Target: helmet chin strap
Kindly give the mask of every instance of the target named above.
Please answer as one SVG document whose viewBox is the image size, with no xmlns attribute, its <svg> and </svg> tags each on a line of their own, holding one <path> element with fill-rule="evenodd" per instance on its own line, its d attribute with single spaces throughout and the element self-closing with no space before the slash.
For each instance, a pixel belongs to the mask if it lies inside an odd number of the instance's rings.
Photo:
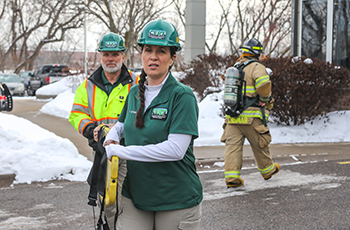
<svg viewBox="0 0 350 230">
<path fill-rule="evenodd" d="M 252 54 L 243 52 L 242 55 L 242 57 L 246 57 L 247 58 L 252 57 L 256 57 L 258 60 L 260 58 L 260 54 Z"/>
<path fill-rule="evenodd" d="M 243 52 L 242 55 L 244 57 L 253 57 L 257 55 L 253 54 Z"/>
</svg>

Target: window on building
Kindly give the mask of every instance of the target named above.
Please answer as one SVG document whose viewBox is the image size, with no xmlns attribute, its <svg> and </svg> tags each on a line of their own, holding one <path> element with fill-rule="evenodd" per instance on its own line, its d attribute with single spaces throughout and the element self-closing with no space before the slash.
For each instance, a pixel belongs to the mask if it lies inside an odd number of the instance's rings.
<svg viewBox="0 0 350 230">
<path fill-rule="evenodd" d="M 322 60 L 326 60 L 326 42 L 327 6 L 327 0 L 302 0 L 302 37 L 301 52 L 302 56 L 305 56 L 314 58 L 318 58 Z"/>
<path fill-rule="evenodd" d="M 350 0 L 334 0 L 333 27 L 333 54 L 332 58 L 333 62 L 339 65 L 344 66 L 350 69 Z"/>
</svg>

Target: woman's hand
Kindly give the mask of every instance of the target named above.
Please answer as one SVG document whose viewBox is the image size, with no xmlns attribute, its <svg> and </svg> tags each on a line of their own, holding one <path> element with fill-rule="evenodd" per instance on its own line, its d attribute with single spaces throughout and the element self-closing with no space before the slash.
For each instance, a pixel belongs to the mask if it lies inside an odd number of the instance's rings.
<svg viewBox="0 0 350 230">
<path fill-rule="evenodd" d="M 119 145 L 119 142 L 112 140 L 107 140 L 104 145 L 105 146 L 107 146 L 111 144 L 115 144 Z"/>
</svg>

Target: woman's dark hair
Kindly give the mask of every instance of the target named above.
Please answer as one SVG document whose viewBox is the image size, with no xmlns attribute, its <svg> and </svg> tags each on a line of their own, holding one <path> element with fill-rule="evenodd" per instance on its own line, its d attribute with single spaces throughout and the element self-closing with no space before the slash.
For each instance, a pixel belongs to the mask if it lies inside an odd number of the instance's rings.
<svg viewBox="0 0 350 230">
<path fill-rule="evenodd" d="M 145 83 L 147 75 L 144 70 L 143 67 L 140 76 L 140 78 L 138 84 L 139 94 L 140 102 L 140 106 L 136 114 L 135 126 L 138 128 L 143 128 L 144 126 L 144 122 L 143 113 L 145 105 L 145 95 L 144 97 L 145 90 Z M 176 53 L 177 49 L 177 47 L 171 46 L 170 49 L 170 54 L 172 58 Z M 141 54 L 143 51 L 144 45 L 142 45 L 141 48 Z M 171 66 L 169 66 L 168 72 L 173 67 Z"/>
</svg>

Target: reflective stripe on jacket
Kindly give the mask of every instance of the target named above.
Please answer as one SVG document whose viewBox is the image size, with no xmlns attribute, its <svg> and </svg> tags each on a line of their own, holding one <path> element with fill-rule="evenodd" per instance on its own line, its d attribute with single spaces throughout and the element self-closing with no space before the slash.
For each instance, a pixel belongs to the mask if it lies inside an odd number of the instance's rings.
<svg viewBox="0 0 350 230">
<path fill-rule="evenodd" d="M 76 91 L 73 106 L 68 120 L 79 133 L 83 134 L 85 127 L 89 124 L 93 123 L 97 125 L 104 123 L 106 124 L 111 123 L 116 124 L 122 109 L 133 82 L 132 78 L 132 74 L 123 64 L 120 80 L 118 79 L 119 84 L 115 87 L 114 87 L 109 95 L 108 94 L 102 82 L 102 78 L 101 74 L 103 70 L 100 66 L 93 74 L 80 85 Z"/>
</svg>

